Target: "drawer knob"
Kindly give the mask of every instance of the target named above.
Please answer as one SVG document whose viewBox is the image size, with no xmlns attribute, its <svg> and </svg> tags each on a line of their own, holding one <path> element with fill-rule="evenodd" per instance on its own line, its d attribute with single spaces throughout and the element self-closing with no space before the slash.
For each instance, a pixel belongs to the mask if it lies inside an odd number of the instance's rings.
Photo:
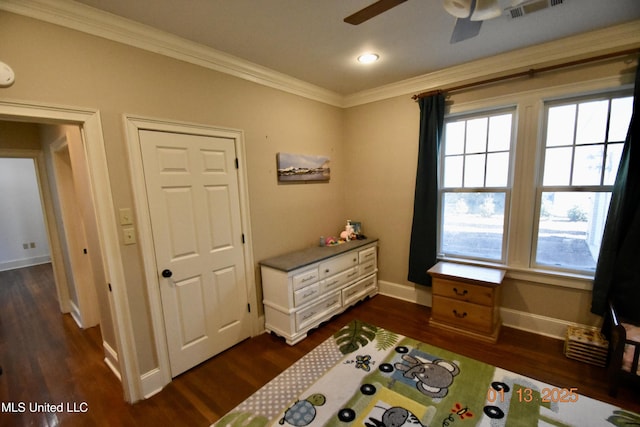
<svg viewBox="0 0 640 427">
<path fill-rule="evenodd" d="M 455 309 L 454 308 L 453 313 L 457 318 L 461 318 L 461 319 L 466 317 L 467 316 L 467 312 L 460 313 Z"/>
<path fill-rule="evenodd" d="M 461 293 L 458 289 L 454 287 L 453 290 L 456 295 L 461 296 L 466 296 L 468 292 L 465 288 Z"/>
</svg>

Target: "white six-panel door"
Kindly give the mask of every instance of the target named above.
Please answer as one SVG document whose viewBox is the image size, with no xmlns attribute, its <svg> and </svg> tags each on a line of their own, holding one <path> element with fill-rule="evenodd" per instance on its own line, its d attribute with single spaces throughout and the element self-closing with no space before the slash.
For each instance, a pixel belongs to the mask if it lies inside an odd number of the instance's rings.
<svg viewBox="0 0 640 427">
<path fill-rule="evenodd" d="M 156 131 L 140 130 L 139 134 L 156 260 L 171 372 L 174 377 L 250 336 L 251 331 L 248 307 L 240 210 L 240 204 L 234 139 Z"/>
</svg>

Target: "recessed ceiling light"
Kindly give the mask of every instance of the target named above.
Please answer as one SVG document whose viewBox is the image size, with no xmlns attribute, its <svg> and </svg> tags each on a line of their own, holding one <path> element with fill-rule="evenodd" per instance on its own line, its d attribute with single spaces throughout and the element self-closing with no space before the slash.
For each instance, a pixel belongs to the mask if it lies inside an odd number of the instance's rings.
<svg viewBox="0 0 640 427">
<path fill-rule="evenodd" d="M 368 64 L 373 63 L 379 60 L 379 55 L 374 53 L 368 53 L 360 55 L 357 59 L 358 61 L 359 62 L 363 64 Z"/>
</svg>

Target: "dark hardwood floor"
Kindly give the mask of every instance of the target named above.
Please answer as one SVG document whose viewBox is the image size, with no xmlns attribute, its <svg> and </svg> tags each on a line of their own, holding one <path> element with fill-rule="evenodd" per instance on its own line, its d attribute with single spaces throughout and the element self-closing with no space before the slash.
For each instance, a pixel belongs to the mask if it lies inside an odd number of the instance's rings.
<svg viewBox="0 0 640 427">
<path fill-rule="evenodd" d="M 640 392 L 627 386 L 621 388 L 617 399 L 612 399 L 606 394 L 606 370 L 564 357 L 562 341 L 503 327 L 498 344 L 486 344 L 432 329 L 428 326 L 429 308 L 379 295 L 352 308 L 311 332 L 306 340 L 292 347 L 276 336 L 264 334 L 245 341 L 212 359 L 179 376 L 161 392 L 149 399 L 131 405 L 124 402 L 120 383 L 103 362 L 102 341 L 98 327 L 81 331 L 70 317 L 59 313 L 50 264 L 0 273 L 0 365 L 4 371 L 0 378 L 0 426 L 106 426 L 171 425 L 206 426 L 215 421 L 352 319 L 359 319 L 449 350 L 532 377 L 559 387 L 577 387 L 580 394 L 607 401 L 640 413 Z M 62 404 L 84 412 L 31 413 L 29 404 Z M 21 402 L 26 405 L 24 412 L 9 412 L 11 403 L 19 411 Z"/>
</svg>

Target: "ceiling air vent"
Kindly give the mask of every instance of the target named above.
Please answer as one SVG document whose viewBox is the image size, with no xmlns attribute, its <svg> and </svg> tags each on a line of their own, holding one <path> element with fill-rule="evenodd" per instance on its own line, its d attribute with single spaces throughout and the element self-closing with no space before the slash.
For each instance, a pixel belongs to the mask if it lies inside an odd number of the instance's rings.
<svg viewBox="0 0 640 427">
<path fill-rule="evenodd" d="M 546 8 L 563 4 L 565 0 L 529 0 L 531 1 L 526 1 L 519 5 L 514 7 L 507 8 L 505 11 L 507 15 L 513 19 L 521 17 L 538 11 Z"/>
</svg>

